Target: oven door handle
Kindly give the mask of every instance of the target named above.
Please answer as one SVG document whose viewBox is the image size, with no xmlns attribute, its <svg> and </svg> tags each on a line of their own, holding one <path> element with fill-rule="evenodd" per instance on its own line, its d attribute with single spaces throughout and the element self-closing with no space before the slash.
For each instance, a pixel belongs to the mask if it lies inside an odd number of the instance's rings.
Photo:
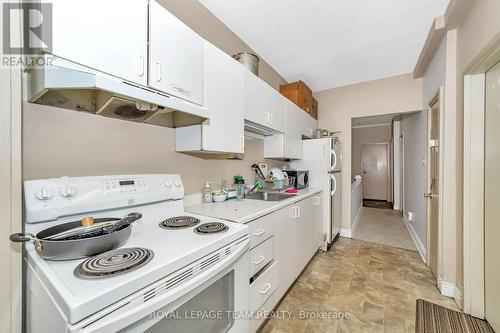
<svg viewBox="0 0 500 333">
<path fill-rule="evenodd" d="M 226 258 L 212 267 L 196 275 L 191 279 L 166 292 L 162 295 L 142 303 L 138 302 L 138 304 L 122 312 L 119 307 L 114 311 L 92 323 L 86 325 L 78 332 L 87 333 L 100 333 L 115 332 L 123 329 L 146 318 L 151 320 L 150 315 L 156 311 L 159 311 L 169 304 L 175 304 L 175 301 L 184 296 L 229 267 L 241 257 L 249 249 L 249 240 L 247 239 L 237 246 L 239 247 Z M 137 297 L 136 292 L 131 297 L 131 302 L 136 301 Z M 172 311 L 182 304 L 182 303 L 169 310 Z"/>
</svg>

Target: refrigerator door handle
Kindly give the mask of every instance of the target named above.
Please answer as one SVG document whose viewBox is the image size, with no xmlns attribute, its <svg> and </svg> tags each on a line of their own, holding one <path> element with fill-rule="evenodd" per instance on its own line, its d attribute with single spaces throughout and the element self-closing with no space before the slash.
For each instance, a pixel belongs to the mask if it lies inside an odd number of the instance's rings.
<svg viewBox="0 0 500 333">
<path fill-rule="evenodd" d="M 337 163 L 337 155 L 334 149 L 332 149 L 331 152 L 333 158 L 332 161 L 331 171 L 334 171 L 336 167 Z"/>
<path fill-rule="evenodd" d="M 335 192 L 336 194 L 337 188 L 337 182 L 335 177 L 332 173 L 331 176 L 333 187 L 333 189 L 331 191 L 331 196 L 334 196 Z"/>
</svg>

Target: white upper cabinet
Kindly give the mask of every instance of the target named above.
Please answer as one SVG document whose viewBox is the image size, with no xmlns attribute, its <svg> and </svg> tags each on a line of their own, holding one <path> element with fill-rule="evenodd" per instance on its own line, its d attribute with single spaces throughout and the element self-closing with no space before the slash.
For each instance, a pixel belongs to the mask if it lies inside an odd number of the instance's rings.
<svg viewBox="0 0 500 333">
<path fill-rule="evenodd" d="M 148 0 L 109 0 L 105 1 L 93 0 L 78 1 L 58 0 L 51 0 L 53 16 L 52 23 L 53 48 L 52 54 L 65 59 L 117 77 L 143 85 L 147 85 L 147 38 Z"/>
<path fill-rule="evenodd" d="M 149 81 L 149 86 L 159 90 L 186 100 L 202 105 L 203 103 L 203 39 L 173 15 L 157 2 L 153 0 L 150 3 L 150 26 Z M 122 37 L 128 40 L 128 36 L 124 33 Z M 125 7 L 121 4 L 119 8 Z M 107 20 L 105 24 L 110 24 Z M 123 22 L 126 24 L 131 22 Z"/>
<path fill-rule="evenodd" d="M 176 129 L 176 151 L 198 151 L 230 153 L 244 153 L 244 126 L 243 122 L 244 106 L 244 67 L 238 62 L 209 42 L 205 41 L 203 53 L 203 77 L 204 91 L 203 95 L 204 105 L 210 112 L 211 120 L 200 126 L 185 127 Z"/>
<path fill-rule="evenodd" d="M 251 72 L 246 71 L 245 80 L 245 119 L 252 122 L 268 128 L 280 133 L 285 133 L 285 98 L 277 91 Z"/>
<path fill-rule="evenodd" d="M 301 124 L 301 133 L 302 137 L 309 138 L 313 138 L 315 132 L 317 128 L 317 120 L 305 112 L 300 109 L 302 111 L 301 115 L 302 119 Z"/>
<path fill-rule="evenodd" d="M 264 158 L 291 159 L 302 159 L 302 136 L 306 126 L 304 115 L 308 115 L 305 112 L 292 102 L 285 98 L 284 99 L 286 108 L 285 117 L 285 134 L 279 134 L 267 137 L 264 140 Z"/>
</svg>

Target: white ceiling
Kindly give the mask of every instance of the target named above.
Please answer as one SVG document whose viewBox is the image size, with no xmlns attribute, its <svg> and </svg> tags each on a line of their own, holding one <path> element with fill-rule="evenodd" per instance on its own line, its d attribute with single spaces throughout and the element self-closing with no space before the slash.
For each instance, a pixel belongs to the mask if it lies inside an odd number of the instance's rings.
<svg viewBox="0 0 500 333">
<path fill-rule="evenodd" d="M 367 117 L 353 118 L 352 121 L 352 127 L 364 127 L 369 126 L 386 125 L 391 124 L 393 119 L 396 115 L 397 114 L 388 114 L 386 115 L 369 116 Z"/>
<path fill-rule="evenodd" d="M 315 91 L 412 72 L 434 18 L 443 15 L 449 0 L 198 0 L 263 58 L 289 82 L 302 79 Z"/>
</svg>

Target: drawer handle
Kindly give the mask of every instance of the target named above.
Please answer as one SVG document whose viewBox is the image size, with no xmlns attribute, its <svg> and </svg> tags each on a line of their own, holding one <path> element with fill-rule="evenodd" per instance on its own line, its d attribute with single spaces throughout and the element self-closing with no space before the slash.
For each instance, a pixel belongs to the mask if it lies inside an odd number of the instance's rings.
<svg viewBox="0 0 500 333">
<path fill-rule="evenodd" d="M 265 289 L 260 291 L 258 292 L 262 294 L 267 294 L 271 288 L 271 284 L 267 283 Z"/>
<path fill-rule="evenodd" d="M 254 233 L 254 236 L 259 236 L 263 235 L 266 231 L 265 229 L 261 229 L 260 231 Z"/>
<path fill-rule="evenodd" d="M 260 256 L 259 260 L 253 262 L 253 264 L 258 265 L 262 263 L 265 259 L 265 258 L 264 256 Z"/>
</svg>

